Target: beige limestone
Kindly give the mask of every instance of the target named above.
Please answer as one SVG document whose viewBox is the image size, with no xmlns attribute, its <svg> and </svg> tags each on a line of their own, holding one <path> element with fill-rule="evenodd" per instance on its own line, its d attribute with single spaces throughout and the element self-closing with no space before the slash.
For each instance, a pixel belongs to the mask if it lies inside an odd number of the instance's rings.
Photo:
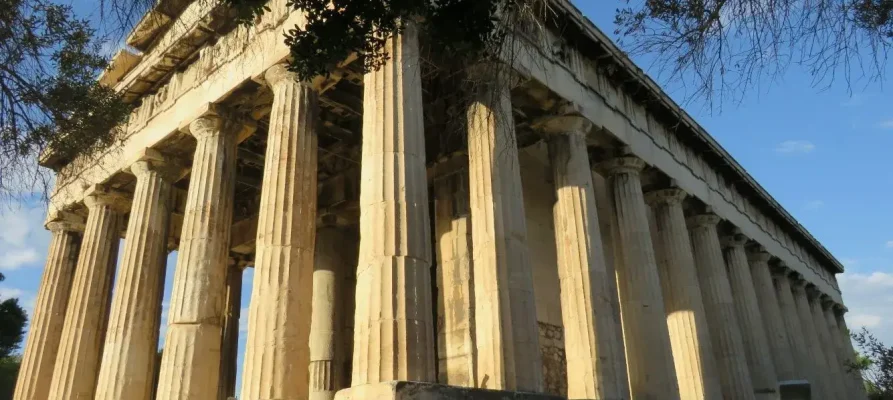
<svg viewBox="0 0 893 400">
<path fill-rule="evenodd" d="M 782 265 L 772 270 L 773 280 L 781 316 L 786 330 L 794 366 L 794 376 L 798 379 L 809 381 L 811 385 L 814 385 L 813 371 L 808 348 L 804 339 L 803 329 L 801 325 L 796 303 L 792 294 L 790 281 L 787 276 L 789 270 Z"/>
<path fill-rule="evenodd" d="M 346 315 L 346 293 L 348 292 L 346 275 L 351 275 L 356 263 L 356 248 L 350 245 L 355 242 L 344 229 L 331 226 L 319 228 L 317 232 L 313 278 L 312 317 L 310 336 L 310 371 L 309 400 L 330 400 L 334 398 L 336 391 L 349 386 L 346 364 L 348 348 L 343 337 L 346 333 L 344 329 L 345 321 L 351 319 L 353 315 Z"/>
<path fill-rule="evenodd" d="M 362 158 L 360 193 L 360 245 L 357 277 L 352 386 L 396 380 L 435 382 L 435 346 L 431 284 L 431 239 L 428 202 L 420 60 L 417 28 L 410 23 L 403 34 L 387 39 L 384 48 L 390 58 L 380 70 L 365 74 Z"/>
<path fill-rule="evenodd" d="M 242 387 L 240 400 L 286 400 L 307 398 L 309 388 L 309 348 L 317 203 L 317 131 L 318 95 L 310 86 L 301 81 L 282 64 L 269 69 L 265 75 L 274 95 L 268 135 L 256 244 L 255 273 L 250 305 Z"/>
<path fill-rule="evenodd" d="M 746 354 L 731 288 L 723 257 L 717 232 L 717 225 L 721 219 L 712 213 L 690 217 L 688 223 L 695 263 L 697 269 L 709 327 L 721 381 L 724 399 L 755 399 L 754 389 L 748 368 Z"/>
<path fill-rule="evenodd" d="M 811 287 L 808 294 L 810 310 L 812 314 L 812 318 L 815 328 L 816 336 L 826 358 L 827 366 L 826 373 L 828 386 L 834 398 L 841 400 L 848 400 L 847 387 L 843 370 L 844 364 L 838 360 L 835 346 L 830 337 L 822 308 L 820 297 L 821 293 Z"/>
<path fill-rule="evenodd" d="M 98 187 L 84 200 L 89 211 L 75 273 L 48 399 L 93 399 L 108 319 L 108 314 L 119 244 L 122 215 L 127 211 L 128 205 L 119 195 L 106 192 Z"/>
<path fill-rule="evenodd" d="M 153 381 L 157 360 L 157 352 L 166 264 L 168 231 L 171 212 L 171 187 L 175 175 L 166 170 L 164 160 L 140 160 L 130 167 L 136 178 L 136 184 L 121 262 L 113 295 L 109 320 L 96 392 L 96 400 L 116 400 L 125 398 L 136 400 L 150 400 L 153 392 Z"/>
<path fill-rule="evenodd" d="M 568 399 L 622 399 L 628 384 L 626 370 L 616 370 L 614 361 L 624 349 L 614 334 L 616 327 L 611 311 L 609 276 L 606 268 L 585 136 L 591 127 L 590 123 L 579 117 L 567 116 L 559 128 L 564 131 L 552 133 L 548 143 L 556 193 L 556 200 L 553 212 L 559 276 L 567 369 Z"/>
<path fill-rule="evenodd" d="M 468 135 L 470 203 L 472 222 L 476 342 L 477 362 L 477 388 L 541 392 L 544 388 L 533 285 L 533 273 L 527 241 L 527 230 L 511 101 L 509 72 L 489 65 L 493 75 L 480 75 L 493 83 L 479 87 L 479 93 L 468 109 Z"/>
<path fill-rule="evenodd" d="M 852 343 L 849 330 L 846 325 L 844 314 L 845 311 L 840 309 L 835 305 L 828 304 L 825 308 L 824 314 L 827 321 L 831 335 L 836 339 L 836 347 L 841 360 L 851 363 L 855 363 L 855 352 Z M 857 372 L 849 371 L 848 376 L 847 391 L 850 399 L 861 400 L 867 399 L 861 375 Z"/>
<path fill-rule="evenodd" d="M 822 349 L 815 331 L 815 324 L 812 319 L 812 313 L 807 299 L 806 288 L 807 282 L 803 280 L 799 274 L 793 273 L 789 278 L 792 280 L 791 285 L 791 289 L 799 318 L 803 336 L 798 339 L 804 341 L 809 356 L 808 360 L 811 364 L 813 388 L 813 396 L 820 399 L 833 399 L 833 393 L 829 387 L 828 376 L 827 372 L 828 366 Z"/>
<path fill-rule="evenodd" d="M 616 217 L 615 254 L 615 264 L 631 399 L 678 399 L 680 395 L 674 365 L 669 330 L 667 323 L 659 275 L 647 218 L 647 211 L 642 190 L 640 174 L 645 165 L 642 160 L 634 157 L 620 157 L 608 161 L 601 167 L 607 171 L 613 192 L 613 203 Z"/>
<path fill-rule="evenodd" d="M 435 196 L 435 226 L 437 269 L 437 315 L 439 316 L 437 330 L 439 383 L 463 387 L 475 387 L 476 381 L 475 331 L 473 269 L 472 259 L 473 255 L 471 219 L 469 207 L 468 178 L 467 166 L 456 170 L 453 174 L 436 179 L 434 184 Z"/>
<path fill-rule="evenodd" d="M 728 273 L 739 325 L 742 335 L 747 361 L 754 390 L 757 399 L 769 400 L 778 398 L 778 381 L 772 358 L 768 341 L 745 249 L 748 238 L 743 235 L 735 234 L 724 238 L 724 246 L 723 253 Z"/>
<path fill-rule="evenodd" d="M 194 155 L 170 303 L 168 324 L 156 398 L 162 400 L 213 399 L 218 395 L 223 324 L 224 320 L 229 242 L 233 211 L 236 156 L 236 136 L 243 126 L 228 115 L 210 115 L 201 116 L 188 126 L 197 143 Z"/>
<path fill-rule="evenodd" d="M 673 351 L 673 356 L 682 399 L 718 399 L 722 397 L 720 381 L 697 272 L 695 268 L 691 244 L 686 225 L 682 202 L 688 194 L 679 189 L 665 189 L 647 193 L 646 197 L 654 215 L 655 227 L 653 233 L 667 320 Z"/>
<path fill-rule="evenodd" d="M 55 221 L 47 224 L 52 236 L 41 283 L 35 302 L 33 313 L 30 317 L 28 338 L 23 353 L 13 400 L 47 400 L 53 376 L 54 367 L 64 324 L 81 240 L 79 231 L 83 231 L 83 224 L 78 225 L 68 222 Z"/>
<path fill-rule="evenodd" d="M 775 290 L 768 262 L 772 256 L 760 248 L 749 248 L 748 258 L 753 284 L 769 347 L 769 351 L 779 381 L 789 381 L 797 379 L 794 366 L 793 356 Z"/>
<path fill-rule="evenodd" d="M 220 377 L 218 385 L 218 400 L 226 400 L 236 396 L 237 376 L 237 366 L 240 319 L 241 315 L 241 307 L 243 268 L 232 258 L 227 268 L 227 273 L 224 322 L 223 323 L 220 370 Z"/>
</svg>

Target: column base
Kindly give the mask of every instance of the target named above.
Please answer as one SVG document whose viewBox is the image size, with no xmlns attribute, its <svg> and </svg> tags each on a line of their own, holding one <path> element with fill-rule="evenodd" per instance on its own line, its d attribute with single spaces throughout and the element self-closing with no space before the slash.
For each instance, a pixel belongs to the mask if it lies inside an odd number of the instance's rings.
<svg viewBox="0 0 893 400">
<path fill-rule="evenodd" d="M 785 381 L 779 382 L 780 400 L 808 400 L 812 399 L 811 384 L 805 380 L 792 380 L 790 381 Z"/>
<path fill-rule="evenodd" d="M 563 397 L 544 394 L 502 391 L 450 386 L 431 383 L 393 381 L 374 384 L 361 385 L 338 391 L 335 396 L 335 400 L 447 400 L 455 399 L 472 400 L 563 400 Z"/>
</svg>

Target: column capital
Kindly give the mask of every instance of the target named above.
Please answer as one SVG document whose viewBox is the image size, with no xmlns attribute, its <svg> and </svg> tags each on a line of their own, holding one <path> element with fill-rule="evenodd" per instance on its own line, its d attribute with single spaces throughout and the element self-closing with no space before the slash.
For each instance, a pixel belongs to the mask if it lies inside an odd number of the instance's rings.
<svg viewBox="0 0 893 400">
<path fill-rule="evenodd" d="M 747 254 L 749 261 L 754 262 L 768 263 L 773 256 L 761 245 L 747 246 Z"/>
<path fill-rule="evenodd" d="M 68 211 L 56 211 L 49 215 L 45 224 L 45 228 L 55 233 L 62 232 L 75 232 L 80 233 L 84 231 L 86 223 L 86 219 L 82 216 Z"/>
<path fill-rule="evenodd" d="M 617 175 L 626 174 L 639 175 L 646 165 L 643 159 L 633 156 L 623 156 L 610 159 L 599 164 L 598 169 L 602 170 L 609 175 Z"/>
<path fill-rule="evenodd" d="M 581 115 L 571 114 L 565 115 L 558 115 L 539 118 L 533 124 L 533 128 L 549 136 L 556 135 L 579 135 L 585 137 L 593 127 L 593 123 Z"/>
<path fill-rule="evenodd" d="M 130 196 L 122 192 L 112 189 L 107 188 L 101 185 L 94 185 L 86 190 L 84 200 L 85 205 L 91 210 L 98 206 L 108 206 L 114 210 L 121 213 L 125 213 L 130 210 L 131 202 Z"/>
<path fill-rule="evenodd" d="M 791 270 L 782 260 L 775 265 L 770 265 L 770 271 L 773 277 L 774 278 L 778 279 L 782 278 L 787 279 L 788 274 Z"/>
<path fill-rule="evenodd" d="M 789 270 L 787 275 L 791 283 L 792 288 L 797 288 L 805 290 L 806 286 L 808 283 L 800 273 L 792 270 Z"/>
<path fill-rule="evenodd" d="M 814 284 L 806 282 L 808 283 L 805 285 L 805 289 L 809 300 L 815 300 L 820 298 L 822 294 L 822 293 Z"/>
<path fill-rule="evenodd" d="M 315 91 L 319 89 L 309 82 L 300 79 L 298 74 L 288 69 L 288 65 L 284 63 L 280 63 L 271 67 L 264 72 L 264 79 L 269 87 L 274 87 L 284 83 L 292 83 L 298 85 L 304 86 Z"/>
<path fill-rule="evenodd" d="M 736 247 L 744 247 L 749 239 L 748 237 L 743 234 L 736 228 L 734 232 L 730 234 L 721 237 L 721 244 L 723 248 Z"/>
<path fill-rule="evenodd" d="M 701 227 L 714 228 L 718 225 L 722 218 L 714 214 L 703 214 L 699 215 L 688 217 L 686 221 L 689 229 L 699 228 Z"/>
<path fill-rule="evenodd" d="M 832 309 L 833 311 L 833 307 L 837 304 L 836 303 L 830 296 L 826 294 L 821 294 L 820 299 L 821 305 L 823 309 Z"/>
<path fill-rule="evenodd" d="M 256 129 L 256 122 L 224 107 L 213 103 L 207 103 L 198 108 L 194 118 L 190 119 L 186 119 L 187 123 L 180 125 L 179 130 L 198 139 L 222 135 L 235 135 L 238 143 L 251 136 Z"/>
<path fill-rule="evenodd" d="M 504 63 L 496 61 L 481 61 L 467 67 L 465 71 L 468 77 L 484 81 L 483 83 L 488 84 L 497 81 L 504 81 L 504 83 L 509 85 L 507 89 L 517 85 L 521 82 L 521 76 L 514 71 L 510 66 Z"/>
<path fill-rule="evenodd" d="M 150 171 L 155 171 L 161 174 L 164 179 L 170 182 L 174 182 L 183 176 L 188 169 L 178 160 L 172 158 L 156 150 L 149 148 L 145 148 L 138 153 L 132 160 L 127 170 L 138 178 L 144 175 Z"/>
<path fill-rule="evenodd" d="M 681 204 L 684 199 L 688 197 L 688 193 L 681 189 L 677 188 L 670 188 L 666 189 L 662 189 L 650 191 L 645 194 L 645 200 L 648 205 L 653 206 L 661 204 Z"/>
</svg>

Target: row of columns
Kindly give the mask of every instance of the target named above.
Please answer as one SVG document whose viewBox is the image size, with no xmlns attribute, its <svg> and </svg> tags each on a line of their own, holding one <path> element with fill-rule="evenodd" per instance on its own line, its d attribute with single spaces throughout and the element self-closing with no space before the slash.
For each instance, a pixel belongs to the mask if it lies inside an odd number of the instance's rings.
<svg viewBox="0 0 893 400">
<path fill-rule="evenodd" d="M 765 253 L 747 253 L 741 234 L 721 243 L 713 213 L 685 218 L 682 190 L 672 188 L 644 195 L 640 175 L 646 163 L 632 156 L 617 157 L 600 165 L 609 179 L 614 211 L 615 269 L 622 322 L 622 342 L 610 311 L 614 296 L 601 242 L 586 136 L 591 124 L 571 113 L 547 132 L 556 191 L 554 214 L 570 399 L 767 399 L 777 397 L 778 380 L 805 378 L 817 383 L 823 398 L 860 398 L 854 379 L 845 379 L 838 363 L 853 356 L 842 319 L 805 283 L 776 268 L 773 282 Z M 436 382 L 430 266 L 432 262 L 418 36 L 411 27 L 387 42 L 388 63 L 365 77 L 360 243 L 356 271 L 356 298 L 352 350 L 344 349 L 346 328 L 337 325 L 350 256 L 338 253 L 338 233 L 316 233 L 317 92 L 278 65 L 264 75 L 274 94 L 258 226 L 256 260 L 241 399 L 331 399 L 346 383 L 341 372 L 350 353 L 352 387 L 394 380 Z M 196 140 L 160 377 L 153 388 L 171 185 L 180 170 L 150 151 L 130 167 L 138 181 L 131 205 L 112 192 L 95 191 L 87 196 L 88 217 L 80 245 L 69 224 L 50 224 L 54 237 L 15 399 L 152 399 L 211 399 L 234 391 L 220 380 L 223 361 L 231 356 L 234 276 L 228 266 L 237 138 L 245 123 L 219 111 L 196 119 L 188 128 Z M 471 263 L 439 255 L 442 268 L 474 267 L 449 281 L 469 302 L 466 331 L 450 336 L 474 346 L 473 359 L 465 358 L 467 386 L 534 392 L 543 391 L 535 302 L 507 71 L 496 68 L 468 110 L 468 214 L 473 222 L 449 242 L 453 252 Z M 120 225 L 128 208 L 127 240 L 113 296 L 111 291 Z M 625 370 L 614 361 L 622 356 L 628 361 Z M 649 229 L 649 212 L 654 216 L 656 229 Z"/>
</svg>

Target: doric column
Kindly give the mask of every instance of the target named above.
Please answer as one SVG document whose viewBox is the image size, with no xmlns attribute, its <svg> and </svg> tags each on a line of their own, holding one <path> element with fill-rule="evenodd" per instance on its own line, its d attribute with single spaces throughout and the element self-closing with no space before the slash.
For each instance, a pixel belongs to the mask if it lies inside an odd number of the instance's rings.
<svg viewBox="0 0 893 400">
<path fill-rule="evenodd" d="M 284 65 L 275 65 L 267 71 L 265 77 L 274 95 L 268 136 L 257 233 L 254 280 L 250 305 L 242 387 L 240 400 L 269 400 L 305 398 L 309 390 L 309 347 L 317 205 L 317 132 L 318 94 L 305 82 L 299 81 L 297 75 L 288 71 Z"/>
<path fill-rule="evenodd" d="M 643 160 L 629 156 L 611 159 L 603 164 L 613 191 L 613 201 L 616 219 L 615 254 L 616 277 L 618 288 L 631 396 L 637 399 L 679 399 L 679 389 L 676 376 L 659 275 L 647 217 L 647 210 L 641 185 L 640 174 L 645 165 Z"/>
<path fill-rule="evenodd" d="M 612 314 L 608 281 L 614 277 L 608 275 L 605 263 L 603 244 L 598 221 L 592 177 L 586 143 L 586 136 L 592 124 L 582 117 L 570 115 L 556 118 L 550 126 L 548 146 L 556 193 L 556 201 L 553 211 L 556 239 L 557 259 L 567 367 L 568 399 L 621 399 L 627 391 L 627 376 L 625 370 L 615 370 L 615 361 L 624 348 L 614 334 L 616 327 Z"/>
<path fill-rule="evenodd" d="M 750 248 L 748 254 L 749 264 L 755 293 L 762 318 L 775 370 L 779 381 L 790 381 L 798 378 L 795 373 L 793 357 L 775 290 L 768 262 L 772 256 L 761 248 Z"/>
<path fill-rule="evenodd" d="M 787 334 L 789 346 L 792 355 L 794 367 L 794 376 L 798 379 L 806 380 L 810 382 L 813 392 L 815 389 L 812 368 L 813 366 L 810 357 L 808 348 L 804 339 L 804 335 L 796 305 L 792 294 L 790 281 L 787 276 L 790 270 L 782 264 L 771 270 L 773 281 L 781 315 Z"/>
<path fill-rule="evenodd" d="M 62 332 L 81 240 L 80 235 L 84 228 L 82 218 L 79 222 L 61 221 L 48 222 L 47 227 L 52 235 L 41 283 L 35 303 L 34 311 L 31 317 L 29 331 L 20 366 L 13 400 L 47 400 L 53 376 L 53 372 Z"/>
<path fill-rule="evenodd" d="M 435 236 L 437 264 L 437 310 L 438 320 L 437 333 L 439 374 L 438 382 L 454 386 L 467 387 L 475 387 L 477 381 L 475 373 L 475 311 L 472 256 L 473 252 L 471 219 L 469 205 L 468 169 L 459 168 L 450 175 L 437 178 L 434 183 L 435 197 Z"/>
<path fill-rule="evenodd" d="M 225 306 L 229 242 L 233 213 L 237 136 L 243 125 L 223 115 L 210 114 L 198 118 L 189 125 L 190 133 L 198 140 L 193 160 L 169 311 L 169 319 L 156 398 L 160 400 L 213 399 L 218 395 L 223 323 L 226 311 Z"/>
<path fill-rule="evenodd" d="M 355 242 L 343 229 L 331 226 L 319 228 L 317 232 L 314 273 L 313 274 L 312 316 L 310 336 L 310 400 L 330 400 L 334 398 L 335 392 L 350 385 L 345 373 L 344 363 L 348 350 L 344 345 L 344 321 L 353 317 L 345 315 L 345 295 L 347 291 L 345 276 L 351 274 L 356 263 L 356 247 L 349 245 Z"/>
<path fill-rule="evenodd" d="M 851 365 L 855 363 L 855 351 L 852 344 L 852 340 L 844 318 L 845 307 L 830 303 L 826 303 L 824 312 L 832 338 L 836 340 L 836 347 L 841 358 L 847 365 Z M 847 387 L 850 399 L 860 400 L 864 400 L 866 396 L 863 379 L 860 373 L 846 369 L 848 382 Z"/>
<path fill-rule="evenodd" d="M 364 80 L 364 108 L 360 204 L 360 245 L 357 277 L 352 386 L 390 381 L 410 381 L 433 382 L 436 378 L 430 265 L 432 256 L 427 187 L 421 70 L 417 27 L 409 22 L 403 33 L 387 39 L 384 48 L 390 58 L 379 70 L 366 74 Z"/>
<path fill-rule="evenodd" d="M 739 232 L 723 238 L 723 254 L 726 264 L 737 316 L 754 391 L 757 399 L 773 400 L 779 398 L 777 377 L 770 353 L 770 349 L 757 298 L 745 249 L 745 245 L 748 239 Z"/>
<path fill-rule="evenodd" d="M 646 197 L 652 209 L 655 223 L 654 239 L 667 323 L 669 330 L 677 376 L 682 399 L 701 399 L 706 400 L 722 398 L 721 387 L 699 282 L 693 259 L 691 244 L 686 225 L 683 207 L 683 201 L 687 195 L 682 189 L 665 189 L 648 193 Z"/>
<path fill-rule="evenodd" d="M 826 372 L 828 386 L 835 398 L 842 400 L 849 400 L 845 384 L 843 370 L 843 363 L 838 360 L 835 346 L 830 337 L 821 304 L 821 293 L 815 287 L 808 287 L 809 304 L 812 317 L 818 342 L 823 351 L 828 366 Z"/>
<path fill-rule="evenodd" d="M 237 260 L 231 259 L 227 269 L 226 293 L 224 311 L 225 309 L 222 337 L 220 372 L 220 377 L 218 385 L 218 400 L 227 400 L 231 397 L 236 397 L 238 345 L 239 339 L 239 329 L 241 314 L 241 303 L 243 276 L 243 268 Z"/>
<path fill-rule="evenodd" d="M 499 66 L 487 65 L 477 67 L 493 71 L 475 71 L 481 80 L 476 97 L 467 111 L 470 182 L 470 202 L 474 248 L 474 280 L 478 387 L 494 389 L 543 392 L 542 366 L 533 285 L 533 275 L 527 242 L 527 229 L 510 92 L 510 72 Z"/>
<path fill-rule="evenodd" d="M 828 368 L 824 354 L 815 332 L 815 326 L 806 293 L 806 287 L 807 283 L 799 274 L 794 272 L 790 276 L 792 293 L 797 310 L 803 335 L 800 339 L 804 341 L 808 352 L 808 360 L 811 364 L 811 368 L 813 380 L 813 396 L 820 399 L 831 399 L 833 395 L 830 389 L 827 381 L 828 377 L 826 372 Z"/>
<path fill-rule="evenodd" d="M 170 215 L 171 186 L 177 175 L 156 152 L 147 151 L 146 156 L 132 165 L 130 169 L 136 177 L 136 184 L 121 262 L 112 300 L 108 332 L 106 336 L 96 395 L 96 400 L 116 400 L 120 399 L 149 400 L 153 392 L 153 382 L 157 359 L 158 338 L 161 319 L 161 307 L 166 267 L 167 245 Z"/>
<path fill-rule="evenodd" d="M 98 187 L 91 188 L 84 200 L 89 212 L 74 277 L 49 395 L 49 399 L 93 399 L 108 320 L 108 314 L 120 238 L 122 216 L 128 209 L 129 204 L 121 195 L 112 193 Z"/>
<path fill-rule="evenodd" d="M 718 216 L 711 214 L 690 217 L 688 222 L 694 257 L 703 296 L 706 313 L 723 390 L 723 399 L 755 399 L 752 382 L 748 369 L 747 360 L 728 276 L 723 258 L 717 231 L 717 224 L 721 221 Z"/>
</svg>

